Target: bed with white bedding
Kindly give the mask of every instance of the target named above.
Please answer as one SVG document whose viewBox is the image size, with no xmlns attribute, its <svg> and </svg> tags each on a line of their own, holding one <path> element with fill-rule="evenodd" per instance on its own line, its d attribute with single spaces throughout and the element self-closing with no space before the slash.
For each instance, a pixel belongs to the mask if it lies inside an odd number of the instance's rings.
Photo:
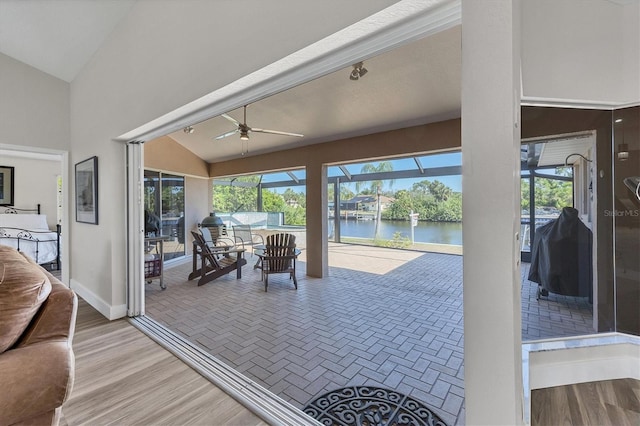
<svg viewBox="0 0 640 426">
<path fill-rule="evenodd" d="M 55 264 L 56 268 L 60 268 L 60 226 L 58 225 L 55 231 L 50 230 L 47 223 L 46 215 L 40 214 L 40 205 L 35 209 L 19 209 L 10 207 L 0 212 L 0 244 L 13 247 L 26 254 L 39 264 L 43 265 L 48 264 Z"/>
</svg>

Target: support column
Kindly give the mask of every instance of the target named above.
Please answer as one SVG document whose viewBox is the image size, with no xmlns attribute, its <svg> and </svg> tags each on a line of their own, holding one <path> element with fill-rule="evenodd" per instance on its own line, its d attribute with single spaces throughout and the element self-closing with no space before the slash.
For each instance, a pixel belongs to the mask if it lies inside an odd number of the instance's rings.
<svg viewBox="0 0 640 426">
<path fill-rule="evenodd" d="M 306 213 L 306 229 L 307 271 L 307 275 L 320 278 L 328 276 L 328 218 L 327 187 L 328 183 L 326 166 L 319 164 L 313 163 L 307 165 L 306 172 Z"/>
<path fill-rule="evenodd" d="M 340 179 L 341 178 L 337 177 L 334 183 L 334 242 L 339 243 L 341 242 L 340 217 L 340 208 L 341 198 L 340 194 L 341 184 Z"/>
<path fill-rule="evenodd" d="M 519 260 L 520 204 L 520 131 L 519 127 L 520 105 L 520 2 L 499 0 L 462 1 L 462 117 L 464 278 L 464 320 L 466 423 L 477 425 L 517 425 L 523 423 L 523 401 L 521 351 L 521 317 Z"/>
</svg>

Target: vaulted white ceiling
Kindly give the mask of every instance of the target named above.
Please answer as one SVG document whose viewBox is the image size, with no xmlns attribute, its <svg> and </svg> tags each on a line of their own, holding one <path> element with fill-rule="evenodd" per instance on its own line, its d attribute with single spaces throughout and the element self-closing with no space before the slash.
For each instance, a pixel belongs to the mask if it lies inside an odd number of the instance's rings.
<svg viewBox="0 0 640 426">
<path fill-rule="evenodd" d="M 59 0 L 0 0 L 0 52 L 65 81 L 71 82 L 121 20 L 125 17 L 136 0 L 101 1 Z"/>
</svg>

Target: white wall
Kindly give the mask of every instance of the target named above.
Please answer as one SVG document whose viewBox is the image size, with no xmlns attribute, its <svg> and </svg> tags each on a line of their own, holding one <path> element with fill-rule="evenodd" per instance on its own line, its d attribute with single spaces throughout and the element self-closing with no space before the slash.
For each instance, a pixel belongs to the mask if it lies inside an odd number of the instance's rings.
<svg viewBox="0 0 640 426">
<path fill-rule="evenodd" d="M 29 158 L 21 158 L 6 154 L 1 156 L 0 165 L 15 167 L 14 174 L 14 206 L 18 208 L 36 208 L 37 204 L 41 204 L 41 214 L 46 214 L 48 224 L 50 229 L 55 229 L 57 221 L 57 176 L 61 174 L 62 165 L 60 160 L 54 161 Z"/>
<path fill-rule="evenodd" d="M 136 3 L 129 14 L 71 85 L 71 164 L 97 154 L 99 163 L 99 208 L 100 222 L 99 226 L 72 223 L 71 248 L 71 278 L 86 291 L 92 292 L 104 305 L 119 306 L 125 304 L 125 228 L 125 149 L 112 139 L 244 76 L 375 12 L 396 1 L 392 0 L 376 0 L 305 2 L 286 0 L 260 2 L 248 0 L 193 1 L 155 0 Z"/>
<path fill-rule="evenodd" d="M 0 53 L 0 144 L 37 147 L 60 150 L 68 150 L 70 142 L 70 133 L 69 84 Z"/>
<path fill-rule="evenodd" d="M 523 0 L 522 15 L 522 63 L 523 95 L 527 97 L 574 100 L 598 103 L 612 102 L 622 104 L 640 101 L 640 35 L 639 31 L 640 11 L 640 1 L 634 0 L 624 4 L 606 0 Z"/>
</svg>

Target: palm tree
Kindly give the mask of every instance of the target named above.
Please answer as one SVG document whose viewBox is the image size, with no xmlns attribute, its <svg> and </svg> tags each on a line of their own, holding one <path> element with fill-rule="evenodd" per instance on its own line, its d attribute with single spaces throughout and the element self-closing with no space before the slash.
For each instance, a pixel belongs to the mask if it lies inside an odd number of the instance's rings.
<svg viewBox="0 0 640 426">
<path fill-rule="evenodd" d="M 381 215 L 381 209 L 380 196 L 385 182 L 388 182 L 390 189 L 395 181 L 394 179 L 384 180 L 379 179 L 365 182 L 356 182 L 356 192 L 359 193 L 361 188 L 366 184 L 371 193 L 376 194 L 377 199 L 376 206 L 377 204 L 374 238 L 377 239 L 379 238 Z M 389 161 L 381 161 L 376 165 L 369 163 L 363 165 L 361 169 L 361 174 L 372 173 L 393 172 L 393 164 Z"/>
</svg>

